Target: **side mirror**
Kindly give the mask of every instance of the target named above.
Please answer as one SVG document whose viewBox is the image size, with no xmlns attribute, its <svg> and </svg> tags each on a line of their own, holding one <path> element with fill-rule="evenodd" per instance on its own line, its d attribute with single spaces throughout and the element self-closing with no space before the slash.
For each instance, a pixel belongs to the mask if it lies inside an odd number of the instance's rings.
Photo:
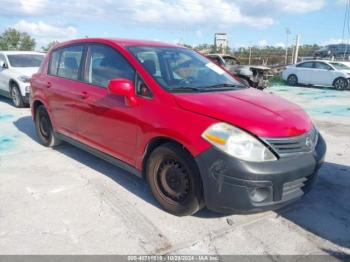
<svg viewBox="0 0 350 262">
<path fill-rule="evenodd" d="M 7 68 L 7 66 L 5 62 L 1 60 L 0 61 L 0 68 Z"/>
<path fill-rule="evenodd" d="M 135 94 L 135 90 L 133 82 L 130 80 L 120 78 L 122 79 L 113 79 L 109 81 L 108 90 L 109 94 L 113 95 L 122 96 L 124 97 L 126 105 L 131 107 L 137 105 L 137 100 Z"/>
</svg>

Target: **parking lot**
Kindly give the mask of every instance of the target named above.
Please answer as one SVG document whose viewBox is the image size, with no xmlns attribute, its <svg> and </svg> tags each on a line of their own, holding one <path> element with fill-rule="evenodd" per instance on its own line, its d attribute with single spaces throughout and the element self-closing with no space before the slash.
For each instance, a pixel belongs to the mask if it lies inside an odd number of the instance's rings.
<svg viewBox="0 0 350 262">
<path fill-rule="evenodd" d="M 286 98 L 302 106 L 310 115 L 327 142 L 328 148 L 326 162 L 320 171 L 319 180 L 311 193 L 301 200 L 281 210 L 252 215 L 235 215 L 225 216 L 204 210 L 194 216 L 186 217 L 176 217 L 162 211 L 149 192 L 145 182 L 95 157 L 68 144 L 64 144 L 54 149 L 45 148 L 38 143 L 29 109 L 15 109 L 8 99 L 0 98 L 0 254 L 221 254 L 240 254 L 289 255 L 326 254 L 335 255 L 350 254 L 350 103 L 350 91 L 337 91 L 329 89 L 275 86 L 266 91 Z"/>
</svg>

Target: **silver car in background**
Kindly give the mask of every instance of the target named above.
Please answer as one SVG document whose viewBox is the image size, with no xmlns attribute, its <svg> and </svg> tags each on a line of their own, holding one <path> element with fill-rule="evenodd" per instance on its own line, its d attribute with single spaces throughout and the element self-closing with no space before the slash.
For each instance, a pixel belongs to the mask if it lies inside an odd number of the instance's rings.
<svg viewBox="0 0 350 262">
<path fill-rule="evenodd" d="M 300 84 L 309 85 L 321 86 L 334 87 L 335 89 L 342 90 L 349 88 L 350 67 L 343 62 L 331 61 L 315 60 L 302 62 L 294 65 L 289 66 L 282 72 L 282 78 L 286 81 L 288 85 L 295 86 Z"/>
</svg>

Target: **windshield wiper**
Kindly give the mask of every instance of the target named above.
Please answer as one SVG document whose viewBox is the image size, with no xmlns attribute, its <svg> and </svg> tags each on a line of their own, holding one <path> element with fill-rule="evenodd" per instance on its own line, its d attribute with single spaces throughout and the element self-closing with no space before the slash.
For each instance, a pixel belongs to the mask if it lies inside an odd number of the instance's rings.
<svg viewBox="0 0 350 262">
<path fill-rule="evenodd" d="M 187 86 L 182 86 L 184 87 L 179 87 L 169 88 L 168 90 L 172 92 L 190 92 L 192 91 L 199 92 L 203 91 L 203 88 L 199 88 Z"/>
<path fill-rule="evenodd" d="M 243 85 L 232 84 L 222 83 L 223 84 L 218 84 L 205 87 L 205 89 L 223 88 L 228 89 L 241 88 L 245 88 L 245 86 Z"/>
</svg>

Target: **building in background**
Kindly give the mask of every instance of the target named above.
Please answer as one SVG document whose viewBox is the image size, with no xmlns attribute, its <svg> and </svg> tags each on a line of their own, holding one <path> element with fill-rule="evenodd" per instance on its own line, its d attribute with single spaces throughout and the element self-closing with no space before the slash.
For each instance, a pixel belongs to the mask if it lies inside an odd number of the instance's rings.
<svg viewBox="0 0 350 262">
<path fill-rule="evenodd" d="M 224 54 L 227 52 L 228 44 L 228 37 L 226 33 L 215 33 L 214 40 L 214 44 L 216 51 L 216 52 Z"/>
</svg>

